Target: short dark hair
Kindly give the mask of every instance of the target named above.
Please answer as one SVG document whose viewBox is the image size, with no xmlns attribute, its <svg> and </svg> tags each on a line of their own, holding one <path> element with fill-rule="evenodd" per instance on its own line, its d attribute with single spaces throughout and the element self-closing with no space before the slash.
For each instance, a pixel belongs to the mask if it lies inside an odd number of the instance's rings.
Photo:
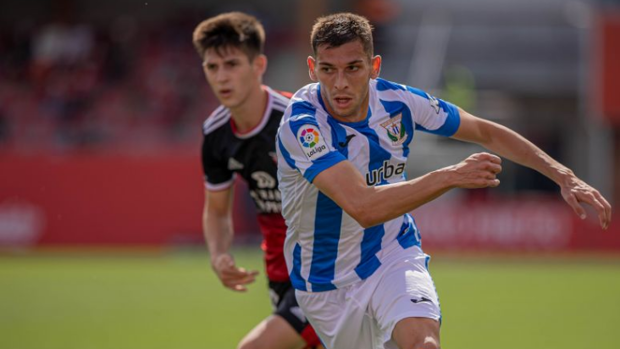
<svg viewBox="0 0 620 349">
<path fill-rule="evenodd" d="M 218 54 L 222 54 L 224 50 L 232 47 L 237 48 L 244 52 L 251 61 L 258 55 L 263 53 L 265 38 L 265 34 L 264 29 L 260 22 L 253 16 L 240 12 L 230 12 L 221 14 L 203 21 L 195 29 L 193 35 L 193 44 L 199 55 L 203 60 L 206 51 L 211 48 L 215 49 Z"/>
<path fill-rule="evenodd" d="M 373 28 L 369 22 L 365 17 L 351 13 L 338 13 L 321 17 L 317 19 L 312 29 L 311 36 L 311 43 L 314 54 L 316 55 L 319 46 L 326 45 L 329 47 L 338 47 L 342 45 L 359 39 L 363 46 L 365 52 L 372 58 L 374 52 L 372 33 Z"/>
</svg>

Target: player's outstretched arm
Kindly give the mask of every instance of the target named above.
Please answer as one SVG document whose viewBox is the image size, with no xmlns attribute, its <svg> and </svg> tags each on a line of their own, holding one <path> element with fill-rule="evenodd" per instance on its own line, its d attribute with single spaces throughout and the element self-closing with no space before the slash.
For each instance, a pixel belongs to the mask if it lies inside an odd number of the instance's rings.
<svg viewBox="0 0 620 349">
<path fill-rule="evenodd" d="M 479 153 L 471 156 L 458 164 L 437 170 L 417 178 L 403 182 L 379 186 L 368 186 L 360 172 L 348 161 L 343 161 L 319 173 L 312 183 L 341 207 L 362 226 L 366 228 L 382 223 L 400 216 L 438 197 L 454 187 L 471 188 L 494 187 L 500 184 L 495 175 L 501 171 L 501 161 L 499 157 L 485 153 Z"/>
<path fill-rule="evenodd" d="M 246 291 L 246 285 L 255 281 L 255 276 L 259 273 L 256 271 L 249 271 L 243 268 L 237 267 L 233 257 L 229 251 L 231 247 L 233 238 L 232 215 L 232 198 L 233 188 L 217 191 L 205 190 L 205 204 L 203 212 L 203 231 L 210 255 L 212 268 L 224 286 L 232 290 L 242 292 Z"/>
<path fill-rule="evenodd" d="M 586 212 L 580 203 L 589 204 L 597 211 L 600 225 L 604 229 L 608 228 L 611 218 L 611 206 L 605 198 L 595 189 L 580 179 L 568 168 L 558 162 L 532 143 L 517 133 L 501 125 L 474 116 L 459 108 L 461 119 L 460 127 L 452 138 L 479 144 L 489 150 L 517 163 L 534 169 L 552 180 L 560 186 L 562 195 L 564 199 L 582 219 L 586 217 Z"/>
</svg>

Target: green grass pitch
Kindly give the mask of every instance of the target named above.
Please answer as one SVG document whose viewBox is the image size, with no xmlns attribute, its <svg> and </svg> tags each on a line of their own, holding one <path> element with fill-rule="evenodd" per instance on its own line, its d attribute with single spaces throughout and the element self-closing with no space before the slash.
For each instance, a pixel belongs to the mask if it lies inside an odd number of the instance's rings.
<svg viewBox="0 0 620 349">
<path fill-rule="evenodd" d="M 11 349 L 199 349 L 233 349 L 241 337 L 271 311 L 263 275 L 244 295 L 228 291 L 219 284 L 211 270 L 205 253 L 135 254 L 74 254 L 45 253 L 25 256 L 0 255 L 0 348 Z M 575 258 L 568 259 L 514 258 L 461 259 L 437 256 L 431 262 L 431 271 L 438 289 L 443 310 L 442 343 L 444 348 L 507 349 L 583 349 L 587 348 L 608 349 L 620 348 L 620 259 L 607 260 Z M 237 250 L 235 255 L 239 265 L 262 270 L 262 262 L 258 248 Z"/>
</svg>

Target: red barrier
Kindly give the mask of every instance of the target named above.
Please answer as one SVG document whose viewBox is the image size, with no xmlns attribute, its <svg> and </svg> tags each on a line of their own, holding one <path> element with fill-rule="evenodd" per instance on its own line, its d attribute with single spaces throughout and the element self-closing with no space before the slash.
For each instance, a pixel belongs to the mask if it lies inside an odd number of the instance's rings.
<svg viewBox="0 0 620 349">
<path fill-rule="evenodd" d="M 550 196 L 533 196 L 505 199 L 500 202 L 495 201 L 467 203 L 442 199 L 424 206 L 413 212 L 421 232 L 425 246 L 440 249 L 509 251 L 557 251 L 580 250 L 597 250 L 620 251 L 620 224 L 615 219 L 607 232 L 599 228 L 597 214 L 589 208 L 587 220 L 580 220 L 558 194 Z"/>
<path fill-rule="evenodd" d="M 0 154 L 0 245 L 113 245 L 158 245 L 188 242 L 202 242 L 201 219 L 204 197 L 200 161 L 197 153 L 177 153 L 153 156 L 141 156 L 82 153 L 64 156 Z M 237 219 L 239 231 L 252 229 L 252 220 Z M 239 206 L 236 211 L 242 214 L 246 207 Z"/>
<path fill-rule="evenodd" d="M 0 154 L 0 246 L 74 245 L 159 246 L 182 243 L 202 243 L 201 218 L 204 196 L 200 163 L 197 152 L 181 152 L 167 154 L 142 156 L 85 153 L 62 156 Z M 481 249 L 497 251 L 523 250 L 530 251 L 605 250 L 620 251 L 620 223 L 617 216 L 609 231 L 602 231 L 593 219 L 580 222 L 559 196 L 554 195 L 550 198 L 543 196 L 468 203 L 449 198 L 443 198 L 415 211 L 414 215 L 420 228 L 425 246 L 434 249 Z M 252 237 L 258 239 L 258 230 L 252 206 L 242 185 L 235 196 L 235 220 L 236 234 L 242 238 L 253 232 Z"/>
<path fill-rule="evenodd" d="M 608 11 L 598 14 L 596 24 L 593 31 L 596 43 L 592 68 L 595 85 L 595 92 L 593 96 L 592 106 L 611 124 L 620 125 L 620 86 L 620 66 L 617 59 L 620 55 L 620 11 L 615 11 Z"/>
</svg>

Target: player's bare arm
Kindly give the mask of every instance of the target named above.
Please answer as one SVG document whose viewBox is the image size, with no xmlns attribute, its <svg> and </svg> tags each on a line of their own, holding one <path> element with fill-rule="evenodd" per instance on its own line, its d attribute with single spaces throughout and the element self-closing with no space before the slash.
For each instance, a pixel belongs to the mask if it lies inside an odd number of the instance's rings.
<svg viewBox="0 0 620 349">
<path fill-rule="evenodd" d="M 407 213 L 424 204 L 438 197 L 453 188 L 472 188 L 495 187 L 499 185 L 499 180 L 495 177 L 501 170 L 501 159 L 497 156 L 485 153 L 478 153 L 471 156 L 458 164 L 440 169 L 408 181 L 393 184 L 378 186 L 367 186 L 366 182 L 360 172 L 348 161 L 343 161 L 320 173 L 314 180 L 313 184 L 334 201 L 361 225 L 366 228 L 379 224 Z"/>
<path fill-rule="evenodd" d="M 612 208 L 608 201 L 595 189 L 580 179 L 568 168 L 558 162 L 532 143 L 517 133 L 499 124 L 476 117 L 459 108 L 462 123 L 453 138 L 478 144 L 499 155 L 524 166 L 534 169 L 554 181 L 561 189 L 561 194 L 564 199 L 582 219 L 586 217 L 586 212 L 580 203 L 588 204 L 596 210 L 601 227 L 606 230 L 610 223 Z"/>
<path fill-rule="evenodd" d="M 203 212 L 203 228 L 210 255 L 212 268 L 224 286 L 232 290 L 242 292 L 247 291 L 246 285 L 255 281 L 255 276 L 259 273 L 256 271 L 249 271 L 243 268 L 237 267 L 233 257 L 230 253 L 233 238 L 232 215 L 232 198 L 233 188 L 217 191 L 205 190 L 205 204 Z"/>
</svg>

